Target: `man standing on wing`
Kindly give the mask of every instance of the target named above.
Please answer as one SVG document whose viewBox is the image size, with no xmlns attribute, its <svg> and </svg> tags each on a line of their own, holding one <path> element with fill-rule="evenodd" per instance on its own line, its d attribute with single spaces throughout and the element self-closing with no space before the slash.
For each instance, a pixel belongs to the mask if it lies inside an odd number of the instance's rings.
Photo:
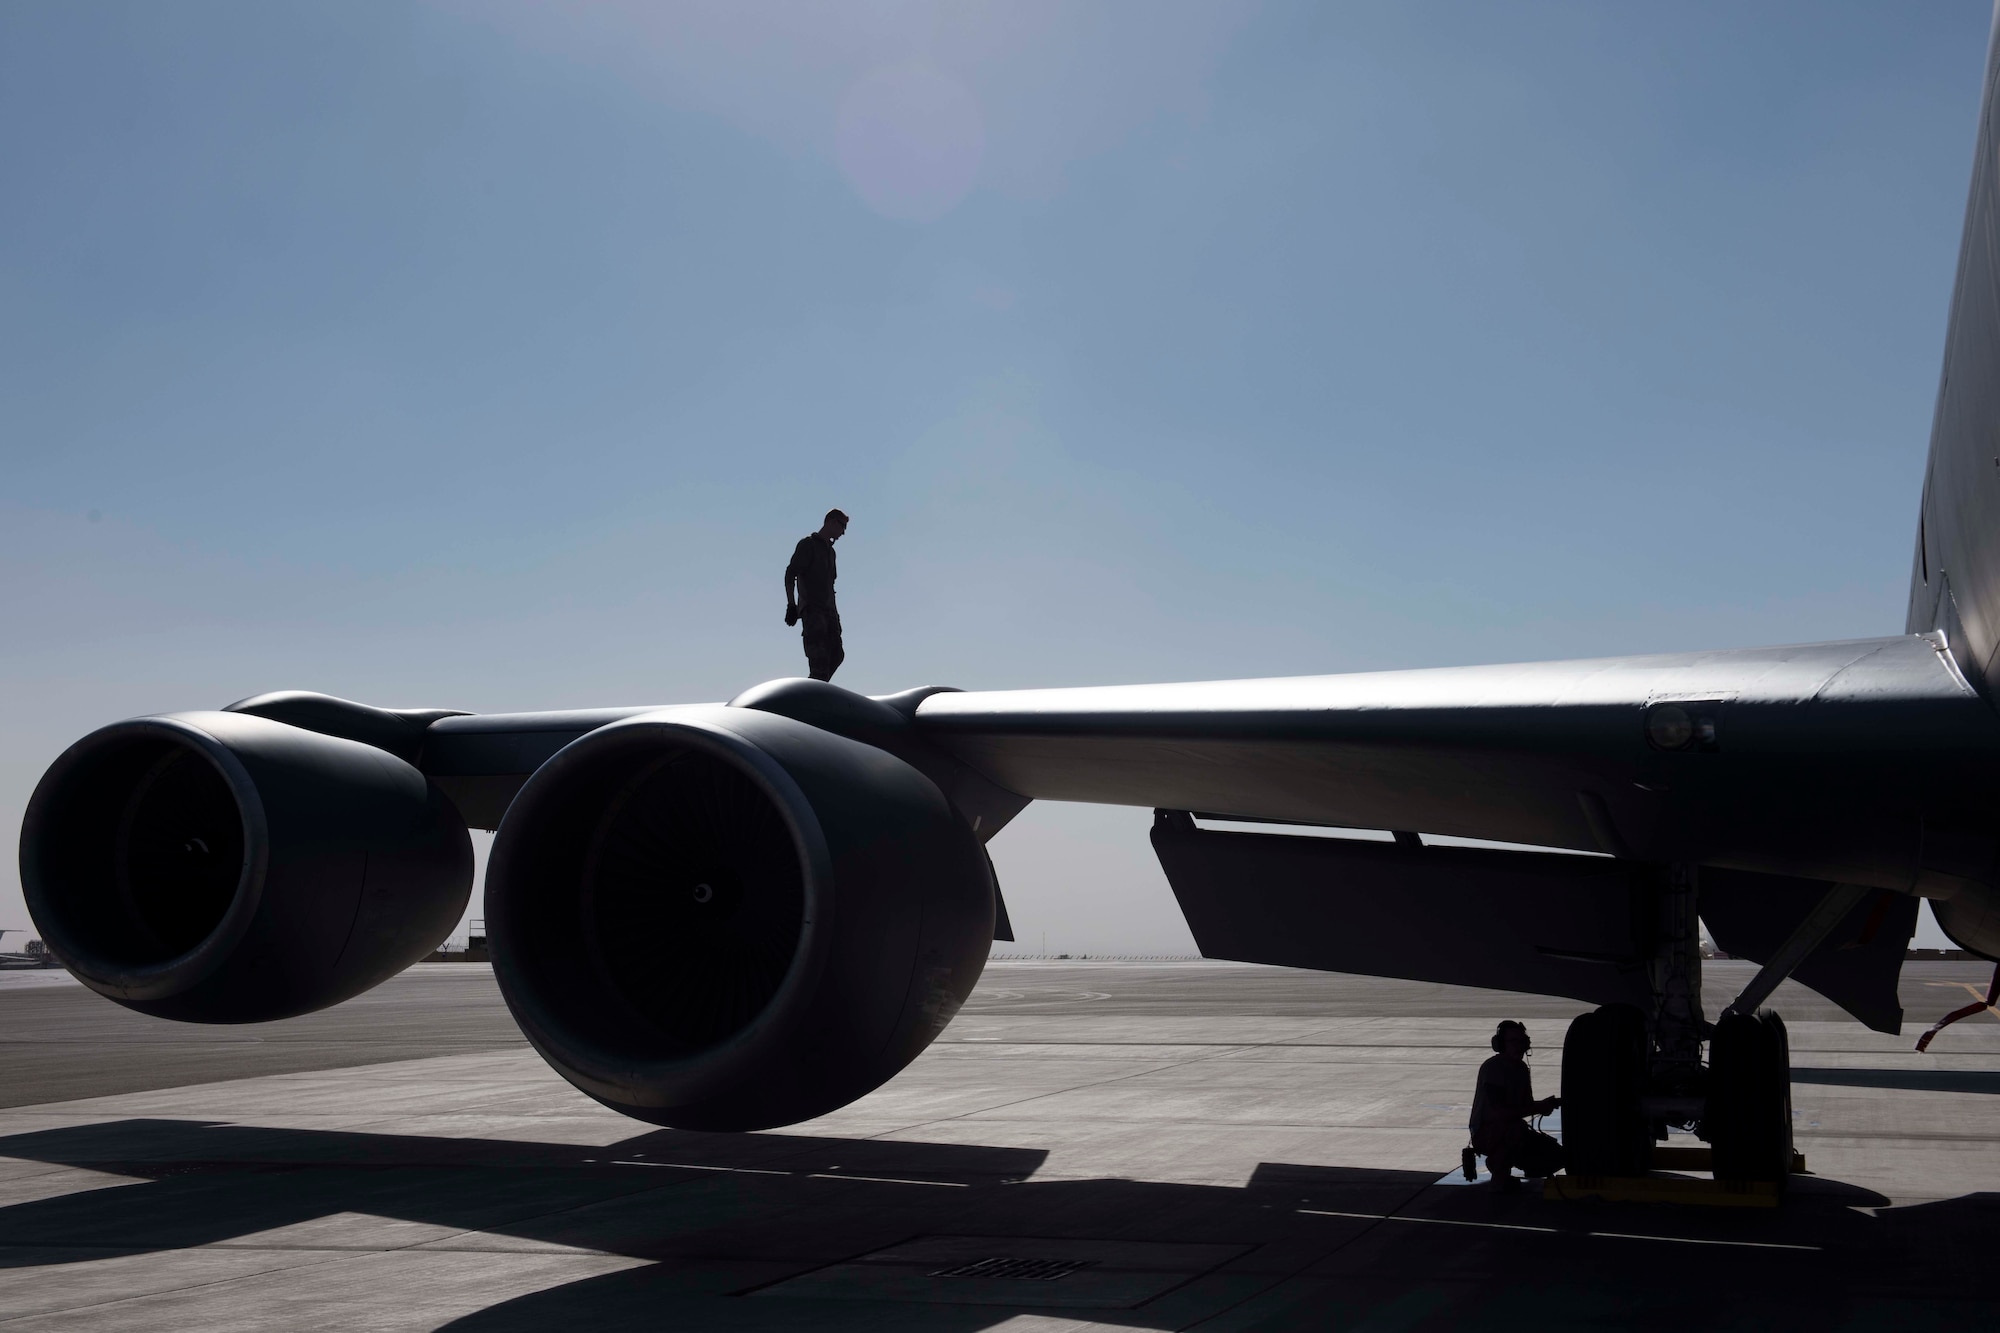
<svg viewBox="0 0 2000 1333">
<path fill-rule="evenodd" d="M 803 641 L 811 679 L 829 681 L 844 659 L 840 622 L 835 601 L 836 566 L 834 544 L 847 530 L 849 519 L 839 508 L 827 511 L 821 529 L 799 541 L 784 574 L 787 600 L 785 623 L 789 626 L 803 622 Z"/>
</svg>

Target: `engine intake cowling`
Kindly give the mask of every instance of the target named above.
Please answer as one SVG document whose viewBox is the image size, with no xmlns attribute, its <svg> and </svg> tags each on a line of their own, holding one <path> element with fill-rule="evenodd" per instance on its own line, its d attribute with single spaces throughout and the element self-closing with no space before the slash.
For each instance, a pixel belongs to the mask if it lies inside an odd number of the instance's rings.
<svg viewBox="0 0 2000 1333">
<path fill-rule="evenodd" d="M 460 920 L 469 896 L 473 863 L 467 830 L 449 800 L 413 767 L 380 749 L 249 715 L 207 711 L 131 720 L 101 729 L 73 745 L 48 769 L 32 797 L 21 827 L 21 878 L 29 911 L 55 956 L 91 989 L 143 1013 L 189 1021 L 234 1024 L 284 1018 L 332 1005 L 370 988 L 434 950 Z"/>
<path fill-rule="evenodd" d="M 516 798 L 499 831 L 487 877 L 485 912 L 497 977 L 523 1032 L 553 1067 L 593 1098 L 639 1119 L 686 1129 L 745 1130 L 787 1124 L 828 1112 L 874 1089 L 909 1063 L 954 1016 L 981 972 L 992 938 L 995 890 L 981 844 L 935 785 L 901 758 L 779 715 L 720 706 L 662 711 L 613 724 L 577 740 L 541 767 Z"/>
<path fill-rule="evenodd" d="M 1931 904 L 1935 919 L 1948 938 L 1961 948 L 1991 960 L 2000 960 L 2000 892 L 1984 884 L 1968 884 L 1950 899 L 1935 901 Z"/>
</svg>

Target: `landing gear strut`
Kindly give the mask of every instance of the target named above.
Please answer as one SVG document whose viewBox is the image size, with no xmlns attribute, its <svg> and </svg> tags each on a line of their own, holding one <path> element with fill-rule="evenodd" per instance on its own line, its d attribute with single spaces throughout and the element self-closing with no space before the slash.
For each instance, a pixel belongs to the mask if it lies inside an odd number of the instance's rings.
<svg viewBox="0 0 2000 1333">
<path fill-rule="evenodd" d="M 1697 867 L 1682 862 L 1663 867 L 1658 890 L 1658 943 L 1648 969 L 1653 999 L 1649 1026 L 1652 1043 L 1651 1069 L 1655 1093 L 1667 1097 L 1700 1095 L 1702 1043 L 1709 1031 L 1702 1013 Z"/>
</svg>

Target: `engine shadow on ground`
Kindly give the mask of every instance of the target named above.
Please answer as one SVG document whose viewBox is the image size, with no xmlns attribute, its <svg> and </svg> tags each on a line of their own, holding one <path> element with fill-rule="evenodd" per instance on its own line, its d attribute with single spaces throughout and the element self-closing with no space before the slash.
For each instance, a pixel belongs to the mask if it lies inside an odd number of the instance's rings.
<svg viewBox="0 0 2000 1333">
<path fill-rule="evenodd" d="M 1181 1328 L 1231 1312 L 1232 1328 L 1333 1327 L 1375 1318 L 1409 1329 L 1597 1324 L 1636 1328 L 1733 1325 L 1790 1328 L 1958 1319 L 1983 1306 L 1982 1274 L 2000 1225 L 2000 1196 L 1976 1195 L 1903 1209 L 1841 1182 L 1805 1178 L 1778 1212 L 1545 1202 L 1528 1192 L 1435 1188 L 1432 1173 L 1265 1162 L 1242 1187 L 1101 1179 L 1036 1179 L 1048 1160 L 1041 1150 L 765 1134 L 645 1133 L 608 1148 L 248 1127 L 199 1121 L 134 1119 L 0 1137 L 0 1156 L 93 1169 L 137 1180 L 0 1208 L 0 1267 L 53 1266 L 201 1246 L 454 1247 L 559 1246 L 644 1260 L 641 1266 L 505 1301 L 453 1323 L 462 1333 L 555 1327 L 866 1328 L 985 1329 L 1035 1310 L 1139 1329 Z M 1070 1276 L 1038 1282 L 937 1277 L 943 1251 L 993 1259 L 1082 1261 Z M 435 1238 L 368 1239 L 373 1217 L 436 1228 Z M 312 1232 L 358 1216 L 364 1231 L 338 1241 Z M 282 1240 L 258 1239 L 281 1228 L 305 1228 Z"/>
</svg>

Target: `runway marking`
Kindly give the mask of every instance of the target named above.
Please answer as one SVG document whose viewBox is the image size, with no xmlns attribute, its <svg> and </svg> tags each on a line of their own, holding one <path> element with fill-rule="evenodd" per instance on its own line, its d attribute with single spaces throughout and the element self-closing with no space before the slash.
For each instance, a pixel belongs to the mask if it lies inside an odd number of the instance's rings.
<svg viewBox="0 0 2000 1333">
<path fill-rule="evenodd" d="M 1944 988 L 1960 987 L 1972 994 L 1975 998 L 1983 1003 L 1989 991 L 1973 983 L 1967 982 L 1927 982 L 1928 986 Z M 1985 1005 L 1986 1012 L 2000 1019 L 2000 1010 L 1992 1005 Z"/>
<path fill-rule="evenodd" d="M 615 1160 L 610 1164 L 633 1166 L 666 1168 L 718 1172 L 788 1176 L 795 1173 L 789 1171 L 779 1170 L 647 1161 Z"/>
<path fill-rule="evenodd" d="M 1758 1248 L 1813 1252 L 1822 1251 L 1824 1247 L 1791 1243 L 1724 1240 L 1720 1239 L 1663 1236 L 1639 1233 L 1591 1232 L 1587 1234 L 1609 1238 L 1649 1240 L 1662 1242 L 1747 1248 Z"/>
<path fill-rule="evenodd" d="M 811 1179 L 851 1181 L 957 1188 L 970 1188 L 969 1184 L 963 1182 L 877 1177 L 834 1172 L 802 1173 L 784 1170 L 666 1162 L 625 1160 L 615 1160 L 610 1164 L 619 1165 L 742 1174 L 758 1174 L 772 1176 L 796 1176 L 802 1174 Z"/>
<path fill-rule="evenodd" d="M 808 1178 L 830 1180 L 858 1181 L 957 1188 L 970 1188 L 968 1184 L 961 1182 L 872 1177 L 839 1173 L 811 1173 Z"/>
<path fill-rule="evenodd" d="M 989 992 L 983 995 L 977 994 L 969 998 L 961 1008 L 960 1013 L 974 1015 L 989 1015 L 1001 1013 L 1015 1013 L 1025 1009 L 1067 1005 L 1080 1001 L 1088 1002 L 1113 999 L 1111 993 L 1079 990 L 1047 992 L 1021 991 Z"/>
<path fill-rule="evenodd" d="M 1453 1219 L 1417 1217 L 1392 1214 L 1375 1214 L 1302 1208 L 1295 1211 L 1302 1214 L 1376 1221 L 1389 1221 L 1532 1232 L 1560 1235 L 1579 1235 L 1609 1238 L 1635 1239 L 1674 1243 L 1819 1252 L 1824 1247 L 1788 1243 L 1744 1241 L 1593 1231 L 1568 1231 L 1553 1227 Z"/>
</svg>

